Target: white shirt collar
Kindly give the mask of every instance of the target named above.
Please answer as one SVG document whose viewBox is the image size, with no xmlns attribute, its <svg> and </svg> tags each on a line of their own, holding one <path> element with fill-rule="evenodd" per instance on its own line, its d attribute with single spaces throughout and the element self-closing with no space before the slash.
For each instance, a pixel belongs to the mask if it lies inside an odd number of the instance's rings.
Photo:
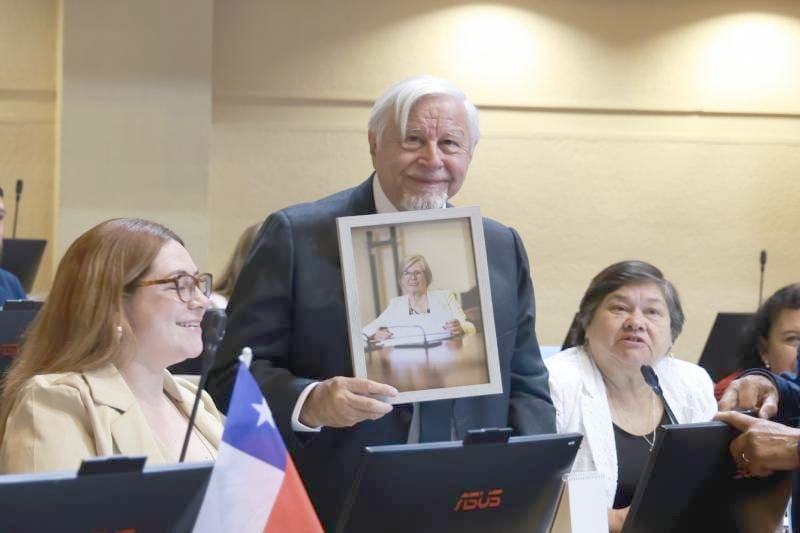
<svg viewBox="0 0 800 533">
<path fill-rule="evenodd" d="M 398 210 L 388 197 L 382 187 L 376 171 L 373 178 L 373 196 L 377 214 L 398 212 Z M 446 202 L 440 207 L 444 208 L 447 207 Z"/>
</svg>

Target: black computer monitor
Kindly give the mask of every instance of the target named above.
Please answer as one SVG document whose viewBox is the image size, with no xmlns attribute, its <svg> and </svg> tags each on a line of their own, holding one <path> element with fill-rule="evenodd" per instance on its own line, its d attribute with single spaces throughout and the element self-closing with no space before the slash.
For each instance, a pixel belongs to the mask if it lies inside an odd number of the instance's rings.
<svg viewBox="0 0 800 533">
<path fill-rule="evenodd" d="M 74 473 L 50 474 L 29 474 L 0 476 L 0 531 L 57 531 L 67 533 L 79 533 L 107 531 L 169 532 L 190 532 L 199 511 L 212 467 L 212 463 L 185 463 L 145 468 L 144 472 L 125 472 L 78 475 Z"/>
<path fill-rule="evenodd" d="M 739 345 L 742 339 L 742 334 L 746 326 L 753 315 L 752 313 L 718 313 L 710 332 L 698 364 L 708 372 L 715 383 L 735 371 L 739 370 L 737 357 Z"/>
<path fill-rule="evenodd" d="M 791 478 L 787 472 L 779 473 L 767 478 L 735 478 L 736 467 L 730 455 L 729 444 L 735 434 L 731 427 L 721 422 L 661 426 L 658 431 L 655 446 L 637 487 L 622 533 L 705 533 L 712 531 L 731 533 L 751 533 L 773 531 L 782 518 L 791 488 Z"/>
<path fill-rule="evenodd" d="M 45 302 L 39 300 L 21 299 L 8 299 L 1 309 L 11 311 L 28 310 L 38 312 Z"/>
<path fill-rule="evenodd" d="M 37 313 L 37 309 L 0 309 L 0 377 L 4 373 L 11 362 L 18 352 L 22 337 Z"/>
<path fill-rule="evenodd" d="M 365 447 L 362 463 L 337 524 L 336 532 L 359 533 L 373 532 L 396 533 L 414 531 L 435 531 L 439 533 L 467 533 L 493 531 L 508 533 L 548 532 L 554 519 L 563 486 L 563 477 L 570 469 L 582 439 L 580 434 L 546 435 L 512 437 L 506 442 L 467 444 L 456 442 Z"/>
<path fill-rule="evenodd" d="M 2 256 L 0 259 L 0 267 L 14 274 L 20 281 L 27 294 L 30 293 L 42 258 L 47 241 L 43 239 L 29 239 L 5 238 L 3 242 Z"/>
</svg>

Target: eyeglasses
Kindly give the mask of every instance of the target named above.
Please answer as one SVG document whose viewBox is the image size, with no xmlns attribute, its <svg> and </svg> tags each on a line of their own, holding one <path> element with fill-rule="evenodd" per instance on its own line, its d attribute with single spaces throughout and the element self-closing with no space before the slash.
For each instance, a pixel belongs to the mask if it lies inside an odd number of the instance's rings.
<svg viewBox="0 0 800 533">
<path fill-rule="evenodd" d="M 425 275 L 425 271 L 418 270 L 414 271 L 406 270 L 402 272 L 403 276 L 410 278 L 424 277 Z"/>
<path fill-rule="evenodd" d="M 142 287 L 170 283 L 174 284 L 179 299 L 183 302 L 189 302 L 194 295 L 195 289 L 199 289 L 204 296 L 209 297 L 212 291 L 212 276 L 209 272 L 196 275 L 182 274 L 171 278 L 156 280 L 152 280 L 142 281 L 134 284 L 133 287 Z"/>
</svg>

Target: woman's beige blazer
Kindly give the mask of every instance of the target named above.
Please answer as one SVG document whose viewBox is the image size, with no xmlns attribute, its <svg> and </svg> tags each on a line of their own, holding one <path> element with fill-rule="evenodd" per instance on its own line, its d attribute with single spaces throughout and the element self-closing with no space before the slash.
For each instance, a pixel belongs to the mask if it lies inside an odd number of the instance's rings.
<svg viewBox="0 0 800 533">
<path fill-rule="evenodd" d="M 97 370 L 40 375 L 30 379 L 20 392 L 9 415 L 0 447 L 0 473 L 12 473 L 54 471 L 77 471 L 83 458 L 116 454 L 147 456 L 147 464 L 177 462 L 178 456 L 170 456 L 151 430 L 132 392 L 115 366 L 111 365 Z M 219 447 L 223 427 L 219 413 L 210 397 L 204 391 L 196 419 L 197 430 L 215 450 Z M 197 388 L 187 381 L 174 377 L 165 370 L 164 391 L 188 418 Z"/>
</svg>

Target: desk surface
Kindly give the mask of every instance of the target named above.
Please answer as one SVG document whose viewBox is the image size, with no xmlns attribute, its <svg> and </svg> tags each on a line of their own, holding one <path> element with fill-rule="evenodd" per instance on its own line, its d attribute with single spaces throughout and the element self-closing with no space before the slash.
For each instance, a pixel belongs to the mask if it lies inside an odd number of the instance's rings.
<svg viewBox="0 0 800 533">
<path fill-rule="evenodd" d="M 489 377 L 483 333 L 470 334 L 444 341 L 440 344 L 427 349 L 420 347 L 383 347 L 366 353 L 366 362 L 367 378 L 392 385 L 402 392 L 460 386 L 484 384 L 489 382 Z"/>
</svg>

